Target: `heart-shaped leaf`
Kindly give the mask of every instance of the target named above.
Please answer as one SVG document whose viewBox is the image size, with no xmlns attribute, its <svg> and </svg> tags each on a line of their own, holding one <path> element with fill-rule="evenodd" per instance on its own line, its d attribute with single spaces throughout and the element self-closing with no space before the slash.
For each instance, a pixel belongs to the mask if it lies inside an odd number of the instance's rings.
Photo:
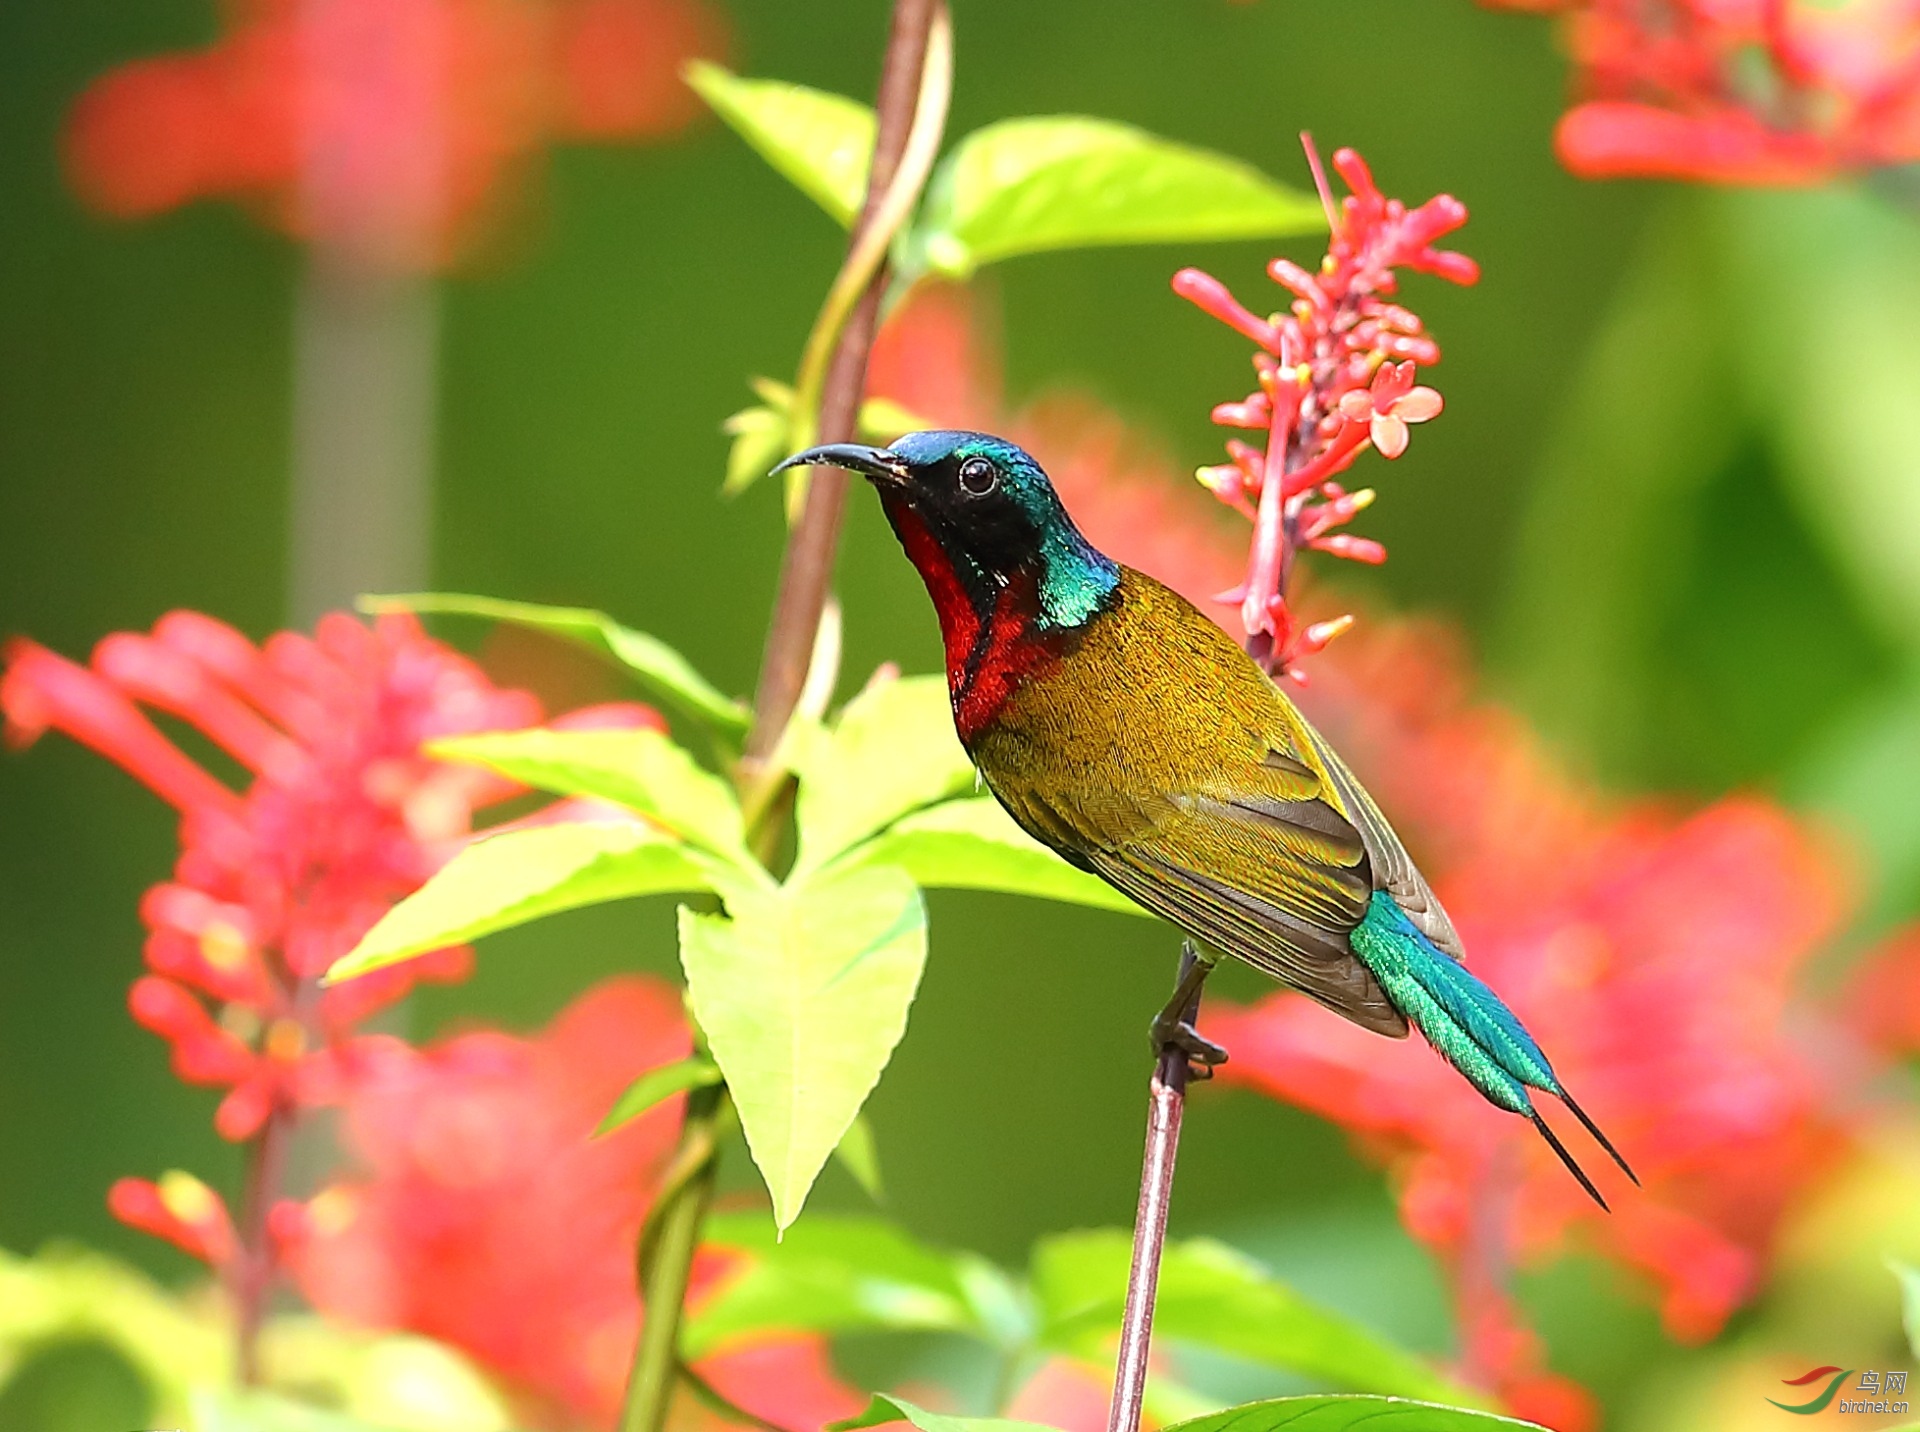
<svg viewBox="0 0 1920 1432">
<path fill-rule="evenodd" d="M 641 895 L 702 889 L 710 884 L 709 866 L 663 831 L 635 822 L 568 822 L 509 830 L 473 841 L 419 889 L 391 909 L 327 974 L 329 984 L 449 945 L 459 944 L 566 909 Z"/>
<path fill-rule="evenodd" d="M 961 278 L 982 264 L 1041 250 L 1140 243 L 1263 237 L 1319 231 L 1327 224 L 1318 198 L 1280 183 L 1240 160 L 1165 139 L 1127 125 L 1083 116 L 1065 115 L 1006 119 L 978 130 L 963 139 L 935 172 L 917 239 L 930 269 Z"/>
<path fill-rule="evenodd" d="M 906 1419 L 923 1432 L 1059 1432 L 1043 1424 L 1007 1419 L 961 1416 L 931 1412 L 901 1398 L 876 1393 L 867 1409 L 856 1417 L 829 1425 L 828 1432 L 849 1432 Z"/>
<path fill-rule="evenodd" d="M 717 730 L 736 737 L 745 733 L 751 717 L 746 708 L 714 688 L 679 652 L 653 636 L 622 625 L 604 613 L 592 609 L 550 606 L 455 593 L 427 593 L 363 597 L 358 605 L 367 612 L 400 611 L 465 615 L 487 618 L 550 633 L 602 653 L 626 668 L 649 696 Z"/>
<path fill-rule="evenodd" d="M 847 863 L 884 863 L 902 867 L 923 887 L 981 889 L 1034 896 L 1144 916 L 1147 911 L 1098 878 L 1075 868 L 1021 830 L 994 798 L 987 796 L 947 801 L 905 817 L 847 857 Z"/>
<path fill-rule="evenodd" d="M 754 873 L 759 869 L 745 849 L 741 813 L 731 788 L 665 735 L 653 730 L 565 730 L 538 729 L 447 738 L 429 743 L 427 750 L 437 757 L 483 765 L 524 784 L 563 795 L 593 797 L 629 807 L 684 840 Z"/>
<path fill-rule="evenodd" d="M 881 1219 L 818 1215 L 802 1220 L 778 1240 L 761 1216 L 727 1214 L 710 1217 L 705 1230 L 708 1243 L 748 1253 L 747 1266 L 702 1303 L 687 1327 L 685 1348 L 695 1358 L 733 1340 L 773 1332 L 842 1333 L 881 1330 L 932 1330 L 982 1333 L 969 1292 L 966 1258 L 923 1245 Z"/>
<path fill-rule="evenodd" d="M 1157 1338 L 1189 1344 L 1347 1388 L 1448 1401 L 1477 1401 L 1477 1396 L 1418 1357 L 1395 1346 L 1348 1317 L 1314 1304 L 1251 1260 L 1223 1244 L 1201 1238 L 1167 1245 L 1161 1266 L 1154 1330 Z M 1131 1239 L 1117 1229 L 1066 1234 L 1043 1240 L 1035 1249 L 1031 1281 L 1042 1319 L 1041 1343 L 1060 1351 L 1087 1358 L 1107 1358 L 1122 1318 L 1131 1254 Z"/>
<path fill-rule="evenodd" d="M 801 784 L 797 810 L 800 846 L 796 870 L 814 869 L 901 817 L 972 787 L 975 772 L 954 734 L 946 679 L 938 676 L 915 676 L 877 682 L 848 703 L 826 738 L 809 740 L 797 753 Z"/>
<path fill-rule="evenodd" d="M 724 884 L 725 915 L 680 911 L 680 949 L 694 1015 L 727 1079 L 750 1150 L 772 1194 L 776 1224 L 782 1230 L 793 1223 L 825 1161 L 844 1137 L 903 1034 L 926 956 L 926 920 L 920 890 L 901 869 L 865 866 L 771 888 L 744 881 Z"/>
<path fill-rule="evenodd" d="M 610 1133 L 674 1095 L 720 1082 L 722 1076 L 718 1066 L 709 1059 L 697 1054 L 650 1070 L 632 1081 L 594 1131 L 594 1137 L 598 1138 Z"/>
<path fill-rule="evenodd" d="M 1542 1432 L 1537 1425 L 1485 1412 L 1399 1398 L 1348 1394 L 1280 1398 L 1250 1403 L 1173 1424 L 1162 1432 L 1517 1432 L 1521 1429 Z"/>
<path fill-rule="evenodd" d="M 686 68 L 687 82 L 725 122 L 778 171 L 822 207 L 842 226 L 849 226 L 863 201 L 877 124 L 871 108 L 840 95 L 779 81 L 742 78 L 711 62 L 695 61 Z"/>
</svg>

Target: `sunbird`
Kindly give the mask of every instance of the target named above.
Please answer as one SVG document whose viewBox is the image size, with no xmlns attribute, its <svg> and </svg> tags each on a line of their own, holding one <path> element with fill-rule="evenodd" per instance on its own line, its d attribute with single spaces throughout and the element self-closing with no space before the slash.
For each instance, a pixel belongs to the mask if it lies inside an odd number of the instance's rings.
<svg viewBox="0 0 1920 1432">
<path fill-rule="evenodd" d="M 1604 1199 L 1537 1110 L 1530 1089 L 1558 1098 L 1636 1184 L 1631 1168 L 1560 1083 L 1540 1047 L 1500 998 L 1465 967 L 1459 934 L 1380 809 L 1328 743 L 1248 654 L 1177 592 L 1097 551 L 1077 529 L 1037 460 L 1011 441 L 972 431 L 922 431 L 880 448 L 849 443 L 812 447 L 779 466 L 834 466 L 868 477 L 903 548 L 925 583 L 939 619 L 957 735 L 984 782 L 1021 828 L 1072 864 L 1101 878 L 1214 953 L 1235 956 L 1368 1030 L 1400 1039 L 1413 1027 L 1492 1104 L 1529 1120 L 1587 1192 L 1605 1209 Z M 1154 1023 L 1154 1033 L 1208 1069 L 1226 1053 L 1194 1031 L 1184 1012 L 1213 960 L 1204 956 Z"/>
</svg>

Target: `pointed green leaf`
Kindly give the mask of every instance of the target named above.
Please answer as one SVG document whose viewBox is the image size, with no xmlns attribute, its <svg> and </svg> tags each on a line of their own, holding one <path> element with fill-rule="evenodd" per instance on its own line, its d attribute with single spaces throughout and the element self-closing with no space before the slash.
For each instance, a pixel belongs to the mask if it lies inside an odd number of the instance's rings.
<svg viewBox="0 0 1920 1432">
<path fill-rule="evenodd" d="M 801 779 L 797 811 L 800 847 L 796 870 L 814 869 L 904 815 L 971 788 L 976 776 L 954 733 L 946 679 L 933 675 L 884 680 L 869 687 L 848 704 L 825 740 L 811 739 L 793 753 Z"/>
<path fill-rule="evenodd" d="M 884 1199 L 884 1189 L 876 1139 L 869 1119 L 863 1114 L 856 1117 L 835 1151 L 835 1156 L 868 1196 L 878 1203 Z"/>
<path fill-rule="evenodd" d="M 373 1424 L 332 1409 L 323 1409 L 263 1390 L 210 1391 L 198 1389 L 191 1398 L 193 1432 L 399 1432 L 389 1424 Z"/>
<path fill-rule="evenodd" d="M 723 430 L 732 437 L 722 491 L 727 496 L 738 495 L 768 473 L 790 450 L 790 418 L 787 412 L 760 404 L 737 412 L 723 423 Z"/>
<path fill-rule="evenodd" d="M 777 171 L 809 196 L 843 226 L 850 226 L 863 200 L 877 125 L 870 108 L 846 97 L 786 82 L 742 78 L 711 62 L 695 61 L 686 68 L 687 81 L 715 112 Z"/>
<path fill-rule="evenodd" d="M 725 890 L 726 916 L 680 911 L 680 949 L 694 1015 L 730 1087 L 750 1150 L 772 1194 L 777 1226 L 791 1226 L 825 1161 L 844 1137 L 903 1034 L 927 948 L 925 913 L 919 890 L 902 870 L 865 866 L 771 889 L 742 883 Z"/>
<path fill-rule="evenodd" d="M 1155 1336 L 1322 1380 L 1342 1388 L 1472 1403 L 1480 1399 L 1417 1356 L 1396 1347 L 1353 1320 L 1312 1303 L 1245 1256 L 1221 1243 L 1200 1238 L 1167 1245 L 1161 1267 L 1155 1319 Z M 1109 1355 L 1124 1307 L 1131 1252 L 1131 1238 L 1116 1229 L 1059 1235 L 1036 1245 L 1031 1281 L 1042 1318 L 1041 1344 L 1072 1355 L 1097 1358 Z"/>
<path fill-rule="evenodd" d="M 1920 1269 L 1897 1259 L 1888 1259 L 1888 1265 L 1898 1281 L 1902 1297 L 1902 1323 L 1911 1350 L 1916 1357 L 1920 1357 Z"/>
<path fill-rule="evenodd" d="M 828 1333 L 887 1330 L 983 1331 L 970 1303 L 962 1256 L 927 1247 L 883 1219 L 812 1215 L 778 1238 L 762 1215 L 724 1214 L 710 1218 L 705 1232 L 708 1243 L 748 1253 L 746 1267 L 700 1304 L 684 1333 L 687 1355 L 697 1358 L 728 1342 L 776 1331 Z"/>
<path fill-rule="evenodd" d="M 1162 1432 L 1502 1432 L 1541 1431 L 1536 1424 L 1481 1411 L 1392 1397 L 1338 1394 L 1282 1398 L 1246 1404 L 1173 1424 Z"/>
<path fill-rule="evenodd" d="M 1107 245 L 1265 237 L 1324 230 L 1326 221 L 1317 197 L 1279 183 L 1241 160 L 1177 143 L 1113 121 L 1069 115 L 1004 120 L 969 134 L 942 163 L 934 176 L 918 237 L 931 269 L 961 278 L 980 265 L 1035 251 Z"/>
<path fill-rule="evenodd" d="M 468 845 L 418 890 L 390 910 L 325 976 L 330 984 L 430 951 L 471 940 L 563 910 L 627 897 L 707 888 L 711 882 L 706 866 L 664 833 L 640 822 L 565 822 L 517 829 L 483 837 Z"/>
<path fill-rule="evenodd" d="M 593 1132 L 595 1138 L 605 1136 L 674 1095 L 720 1082 L 722 1076 L 717 1065 L 702 1055 L 693 1056 L 649 1070 L 629 1085 Z"/>
<path fill-rule="evenodd" d="M 1043 1424 L 1007 1419 L 960 1416 L 930 1412 L 904 1399 L 876 1393 L 868 1408 L 858 1416 L 828 1425 L 828 1432 L 850 1432 L 899 1420 L 907 1420 L 923 1432 L 1059 1432 Z"/>
<path fill-rule="evenodd" d="M 649 730 L 566 730 L 536 729 L 448 738 L 430 742 L 426 749 L 436 757 L 479 764 L 532 787 L 563 795 L 592 797 L 628 806 L 682 839 L 751 871 L 757 869 L 744 847 L 741 813 L 730 786 L 698 765 L 686 751 L 660 732 Z"/>
<path fill-rule="evenodd" d="M 598 610 L 524 603 L 457 593 L 421 593 L 362 597 L 357 606 L 371 613 L 394 611 L 466 615 L 491 619 L 546 632 L 591 648 L 624 666 L 648 695 L 687 716 L 735 737 L 745 733 L 751 717 L 745 707 L 714 688 L 681 654 L 657 638 L 624 626 Z"/>
<path fill-rule="evenodd" d="M 992 796 L 947 801 L 907 816 L 847 857 L 847 863 L 883 863 L 902 867 L 923 887 L 979 889 L 1034 896 L 1145 916 L 1147 911 L 1098 878 L 1075 868 L 1021 830 Z"/>
</svg>

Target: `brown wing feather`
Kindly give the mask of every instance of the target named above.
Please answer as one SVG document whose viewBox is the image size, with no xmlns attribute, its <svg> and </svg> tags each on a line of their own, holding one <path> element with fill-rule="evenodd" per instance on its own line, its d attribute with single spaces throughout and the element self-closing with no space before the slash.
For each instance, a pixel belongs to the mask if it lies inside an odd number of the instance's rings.
<svg viewBox="0 0 1920 1432">
<path fill-rule="evenodd" d="M 1389 893 L 1414 924 L 1441 950 L 1457 960 L 1464 960 L 1464 947 L 1450 918 L 1374 800 L 1327 741 L 1302 718 L 1301 726 L 1328 770 L 1330 776 L 1367 847 L 1375 886 Z"/>
</svg>

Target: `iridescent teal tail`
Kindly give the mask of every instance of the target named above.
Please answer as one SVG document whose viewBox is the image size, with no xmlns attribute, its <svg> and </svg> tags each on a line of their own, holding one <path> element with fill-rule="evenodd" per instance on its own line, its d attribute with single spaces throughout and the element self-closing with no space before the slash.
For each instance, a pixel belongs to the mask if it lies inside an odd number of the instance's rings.
<svg viewBox="0 0 1920 1432">
<path fill-rule="evenodd" d="M 1443 953 L 1414 925 L 1387 892 L 1376 891 L 1361 924 L 1349 936 L 1354 952 L 1374 975 L 1389 998 L 1421 1032 L 1431 1045 L 1493 1104 L 1529 1119 L 1574 1176 L 1603 1209 L 1608 1206 L 1594 1185 L 1540 1116 L 1528 1091 L 1539 1090 L 1560 1099 L 1633 1182 L 1639 1182 L 1623 1158 L 1563 1088 L 1539 1046 L 1498 996 L 1460 963 Z"/>
</svg>

